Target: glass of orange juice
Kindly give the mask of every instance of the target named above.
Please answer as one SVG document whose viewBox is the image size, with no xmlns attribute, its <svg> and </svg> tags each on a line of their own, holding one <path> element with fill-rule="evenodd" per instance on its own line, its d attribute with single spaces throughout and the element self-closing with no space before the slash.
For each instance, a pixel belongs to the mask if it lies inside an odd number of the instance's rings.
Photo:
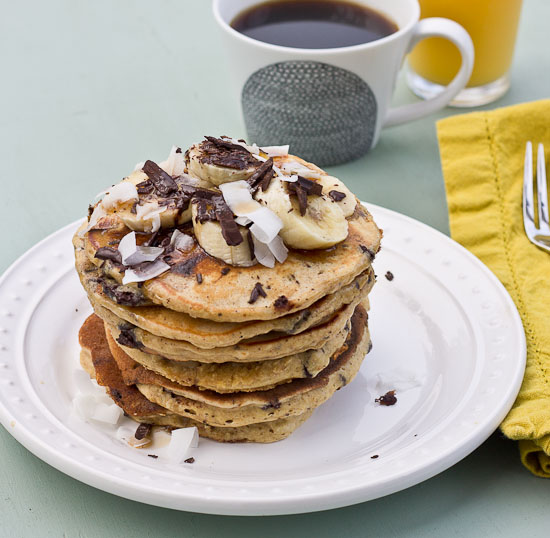
<svg viewBox="0 0 550 538">
<path fill-rule="evenodd" d="M 436 17 L 446 17 L 459 23 L 468 31 L 474 43 L 475 57 L 473 72 L 467 85 L 450 104 L 459 107 L 479 106 L 496 100 L 506 92 L 510 85 L 509 71 L 512 60 L 521 8 L 522 0 L 419 0 L 421 11 L 421 18 Z M 461 58 L 457 48 L 448 41 L 438 37 L 433 37 L 421 41 L 412 51 L 408 57 L 407 83 L 415 94 L 424 98 L 429 98 L 441 91 L 453 78 L 461 65 Z"/>
</svg>

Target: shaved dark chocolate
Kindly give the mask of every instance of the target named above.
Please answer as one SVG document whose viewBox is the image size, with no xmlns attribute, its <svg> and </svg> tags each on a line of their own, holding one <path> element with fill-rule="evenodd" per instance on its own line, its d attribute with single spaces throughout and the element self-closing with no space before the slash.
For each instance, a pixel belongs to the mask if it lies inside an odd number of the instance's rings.
<svg viewBox="0 0 550 538">
<path fill-rule="evenodd" d="M 322 195 L 322 186 L 314 181 L 298 176 L 298 180 L 295 182 L 287 182 L 287 189 L 290 194 L 296 195 L 301 216 L 305 215 L 307 207 L 307 195 Z"/>
<path fill-rule="evenodd" d="M 118 304 L 128 306 L 137 306 L 142 305 L 145 301 L 143 294 L 139 291 L 130 289 L 122 289 L 122 287 L 117 284 L 112 284 L 103 280 L 99 280 L 105 294 Z"/>
<path fill-rule="evenodd" d="M 138 426 L 134 435 L 134 436 L 137 440 L 141 440 L 148 436 L 150 433 L 152 429 L 152 425 L 150 424 L 143 423 Z"/>
<path fill-rule="evenodd" d="M 301 176 L 298 176 L 297 184 L 301 186 L 306 192 L 309 195 L 316 195 L 320 196 L 322 193 L 322 185 L 319 183 L 309 179 L 307 179 Z"/>
<path fill-rule="evenodd" d="M 222 231 L 222 235 L 228 246 L 237 246 L 243 242 L 243 238 L 236 222 L 235 222 L 233 213 L 223 198 L 221 197 L 215 200 L 215 215 L 221 226 Z"/>
<path fill-rule="evenodd" d="M 340 202 L 342 200 L 346 197 L 346 194 L 342 192 L 334 190 L 331 190 L 328 194 L 331 199 L 336 202 Z"/>
<path fill-rule="evenodd" d="M 109 260 L 114 262 L 118 264 L 122 264 L 122 258 L 121 253 L 116 249 L 111 247 L 105 246 L 107 247 L 101 247 L 97 250 L 95 254 L 95 258 L 103 260 Z"/>
<path fill-rule="evenodd" d="M 207 164 L 211 164 L 233 169 L 244 170 L 248 168 L 258 166 L 259 161 L 245 148 L 237 144 L 221 139 L 213 137 L 205 137 L 207 140 L 198 145 L 201 154 L 198 161 Z"/>
<path fill-rule="evenodd" d="M 155 459 L 158 459 L 158 455 L 152 454 L 148 454 L 148 457 Z"/>
<path fill-rule="evenodd" d="M 375 252 L 367 247 L 363 245 L 360 245 L 361 250 L 370 257 L 370 259 L 372 262 L 375 258 Z"/>
<path fill-rule="evenodd" d="M 195 201 L 197 205 L 197 214 L 195 218 L 195 221 L 201 224 L 210 221 L 216 221 L 217 219 L 215 208 L 212 204 L 206 200 L 200 199 Z"/>
<path fill-rule="evenodd" d="M 241 151 L 246 151 L 247 153 L 251 153 L 247 149 L 242 146 L 223 139 L 210 136 L 205 136 L 204 138 L 216 146 L 228 149 L 236 150 Z"/>
<path fill-rule="evenodd" d="M 137 184 L 136 187 L 138 194 L 152 194 L 155 189 L 153 182 L 149 179 L 146 180 Z"/>
<path fill-rule="evenodd" d="M 385 276 L 388 281 L 392 281 L 394 278 L 393 272 L 387 271 L 385 275 Z"/>
<path fill-rule="evenodd" d="M 252 234 L 248 228 L 246 235 L 248 245 L 250 254 L 250 258 L 253 260 L 255 257 L 254 245 L 253 240 Z"/>
<path fill-rule="evenodd" d="M 307 194 L 305 190 L 301 186 L 296 184 L 297 182 L 293 183 L 287 182 L 287 188 L 290 193 L 296 195 L 298 202 L 300 214 L 302 216 L 306 215 L 307 205 Z"/>
<path fill-rule="evenodd" d="M 250 304 L 254 304 L 260 296 L 264 297 L 264 299 L 267 295 L 263 288 L 262 284 L 258 282 L 259 283 L 256 283 L 251 293 L 250 298 L 248 302 Z"/>
<path fill-rule="evenodd" d="M 182 153 L 182 149 L 179 147 L 177 147 L 175 153 L 178 154 L 178 153 L 180 154 Z"/>
<path fill-rule="evenodd" d="M 269 158 L 259 166 L 259 167 L 254 173 L 247 181 L 251 188 L 254 193 L 259 187 L 263 192 L 267 189 L 270 183 L 273 176 L 273 159 Z"/>
<path fill-rule="evenodd" d="M 131 348 L 136 349 L 141 349 L 144 347 L 143 344 L 136 339 L 135 332 L 133 327 L 129 328 L 123 328 L 119 327 L 120 333 L 116 340 L 120 345 Z"/>
<path fill-rule="evenodd" d="M 184 463 L 193 464 L 195 461 L 196 460 L 192 457 L 191 457 L 184 460 Z"/>
<path fill-rule="evenodd" d="M 387 392 L 387 393 L 380 397 L 375 399 L 375 402 L 380 404 L 381 405 L 386 406 L 390 406 L 394 405 L 397 401 L 397 399 L 395 395 L 396 390 L 392 390 Z"/>
<path fill-rule="evenodd" d="M 87 214 L 88 221 L 89 221 L 94 210 L 95 209 L 94 206 L 90 205 L 88 207 L 88 216 Z"/>
<path fill-rule="evenodd" d="M 274 307 L 277 309 L 285 309 L 289 308 L 289 302 L 288 298 L 284 295 L 281 295 L 276 299 L 274 303 Z"/>
<path fill-rule="evenodd" d="M 174 179 L 155 163 L 153 161 L 147 160 L 143 166 L 143 170 L 147 175 L 154 185 L 157 192 L 162 196 L 167 196 L 176 191 L 178 187 Z"/>
</svg>

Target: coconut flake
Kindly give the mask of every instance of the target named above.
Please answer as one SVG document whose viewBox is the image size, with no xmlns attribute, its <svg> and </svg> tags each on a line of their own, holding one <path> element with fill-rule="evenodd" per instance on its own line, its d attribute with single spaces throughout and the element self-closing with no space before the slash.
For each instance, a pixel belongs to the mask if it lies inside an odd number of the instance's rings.
<svg viewBox="0 0 550 538">
<path fill-rule="evenodd" d="M 124 181 L 110 188 L 100 203 L 106 210 L 116 206 L 120 203 L 124 203 L 133 200 L 138 201 L 139 197 L 136 186 L 128 181 Z"/>
<path fill-rule="evenodd" d="M 277 235 L 271 242 L 267 244 L 267 246 L 275 258 L 279 263 L 283 263 L 287 258 L 288 254 L 288 250 L 283 241 L 281 237 Z"/>
<path fill-rule="evenodd" d="M 134 171 L 142 171 L 143 167 L 145 164 L 145 162 L 143 161 L 137 163 L 134 168 Z"/>
<path fill-rule="evenodd" d="M 286 162 L 281 165 L 282 171 L 289 175 L 297 174 L 305 178 L 314 179 L 318 179 L 323 175 L 317 172 L 316 172 L 305 166 L 300 163 L 295 161 L 291 162 Z"/>
<path fill-rule="evenodd" d="M 85 421 L 91 419 L 94 413 L 97 403 L 95 396 L 92 394 L 86 394 L 78 393 L 72 400 L 73 409 L 79 418 Z"/>
<path fill-rule="evenodd" d="M 94 411 L 91 417 L 92 420 L 109 424 L 116 425 L 119 421 L 123 414 L 122 408 L 113 403 L 108 405 L 101 403 L 96 404 Z"/>
<path fill-rule="evenodd" d="M 270 243 L 277 235 L 282 227 L 282 221 L 275 213 L 252 198 L 248 184 L 243 180 L 223 184 L 219 187 L 226 202 L 234 214 L 238 217 L 245 217 L 254 223 L 250 229 L 251 233 L 260 241 L 264 243 Z"/>
<path fill-rule="evenodd" d="M 199 440 L 198 431 L 196 427 L 189 427 L 187 428 L 182 428 L 176 429 L 171 432 L 171 439 L 167 449 L 169 459 L 175 463 L 181 463 L 186 457 L 190 448 L 197 448 Z"/>
<path fill-rule="evenodd" d="M 246 226 L 252 223 L 252 222 L 249 218 L 245 217 L 237 217 L 233 220 L 235 220 L 235 222 L 241 226 Z"/>
<path fill-rule="evenodd" d="M 159 167 L 163 169 L 168 174 L 175 177 L 179 176 L 184 173 L 185 164 L 183 154 L 181 151 L 181 149 L 176 146 L 172 146 L 168 159 L 160 163 L 159 162 Z"/>
<path fill-rule="evenodd" d="M 254 249 L 254 254 L 258 262 L 263 265 L 272 269 L 275 265 L 275 258 L 267 244 L 260 241 L 253 235 L 252 236 L 253 243 Z"/>
<path fill-rule="evenodd" d="M 283 175 L 279 178 L 282 180 L 291 183 L 297 182 L 298 180 L 298 175 L 296 174 L 292 174 L 294 175 L 288 176 Z"/>
<path fill-rule="evenodd" d="M 259 148 L 269 157 L 273 157 L 284 156 L 288 155 L 289 151 L 289 145 L 281 145 L 279 146 L 267 146 Z"/>
<path fill-rule="evenodd" d="M 191 176 L 191 175 L 184 173 L 183 173 L 178 177 L 178 181 L 185 185 L 194 186 L 198 186 L 200 182 L 201 181 L 197 178 Z"/>
<path fill-rule="evenodd" d="M 130 232 L 121 239 L 118 249 L 121 255 L 123 265 L 128 266 L 138 265 L 144 262 L 154 262 L 163 252 L 165 248 L 159 247 L 137 246 L 136 241 L 136 236 L 135 232 Z"/>
<path fill-rule="evenodd" d="M 170 269 L 170 266 L 161 260 L 156 260 L 156 261 L 147 263 L 138 268 L 130 269 L 126 269 L 122 283 L 127 284 L 137 282 L 142 282 L 149 280 L 158 276 Z"/>
<path fill-rule="evenodd" d="M 238 145 L 244 148 L 252 154 L 254 155 L 258 155 L 260 151 L 260 149 L 255 142 L 253 145 L 249 145 L 236 139 L 230 137 L 226 137 L 222 136 L 221 138 L 230 142 L 236 145 Z"/>
<path fill-rule="evenodd" d="M 136 217 L 144 223 L 150 220 L 151 222 L 151 232 L 154 233 L 160 229 L 160 214 L 167 210 L 166 206 L 159 206 L 157 201 L 152 201 L 154 202 L 149 202 L 142 205 L 136 205 Z"/>
<path fill-rule="evenodd" d="M 73 378 L 74 386 L 78 393 L 85 395 L 95 394 L 98 390 L 97 386 L 93 383 L 88 373 L 81 369 L 76 369 L 73 373 Z"/>
<path fill-rule="evenodd" d="M 179 250 L 184 251 L 188 250 L 193 247 L 194 241 L 192 237 L 179 231 L 180 230 L 175 229 L 171 237 L 170 244 L 175 248 Z"/>
<path fill-rule="evenodd" d="M 95 208 L 90 217 L 87 227 L 80 232 L 79 233 L 80 238 L 86 233 L 92 229 L 99 221 L 103 217 L 107 216 L 107 214 L 100 202 Z"/>
</svg>

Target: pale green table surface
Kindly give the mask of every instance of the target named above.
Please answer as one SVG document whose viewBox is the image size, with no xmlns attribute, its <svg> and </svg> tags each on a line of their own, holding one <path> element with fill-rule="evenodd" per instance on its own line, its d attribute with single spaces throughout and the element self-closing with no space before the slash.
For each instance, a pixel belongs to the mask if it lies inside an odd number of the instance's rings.
<svg viewBox="0 0 550 538">
<path fill-rule="evenodd" d="M 94 194 L 123 177 L 139 160 L 164 158 L 173 143 L 186 147 L 206 134 L 246 135 L 233 93 L 226 91 L 231 82 L 223 49 L 206 0 L 97 0 L 1 1 L 0 6 L 0 160 L 2 247 L 0 251 L 0 272 L 34 243 L 65 224 L 83 216 Z M 550 482 L 531 476 L 519 463 L 516 446 L 496 433 L 476 451 L 454 467 L 424 483 L 384 498 L 339 510 L 285 517 L 251 518 L 211 516 L 166 510 L 122 499 L 77 482 L 37 459 L 0 427 L 0 536 L 9 538 L 57 536 L 78 537 L 132 536 L 241 537 L 485 536 L 541 536 L 549 527 Z M 365 158 L 330 171 L 345 180 L 360 198 L 403 212 L 448 233 L 448 220 L 434 124 L 435 119 L 459 112 L 448 108 L 436 116 L 384 132 L 379 145 Z M 550 97 L 550 1 L 525 0 L 509 94 L 491 107 Z M 396 97 L 399 103 L 415 99 L 400 81 Z"/>
</svg>

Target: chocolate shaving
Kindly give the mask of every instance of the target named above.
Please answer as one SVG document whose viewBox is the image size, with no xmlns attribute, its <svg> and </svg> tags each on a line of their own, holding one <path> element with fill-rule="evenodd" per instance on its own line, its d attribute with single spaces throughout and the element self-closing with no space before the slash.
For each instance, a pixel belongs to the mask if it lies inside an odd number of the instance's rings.
<svg viewBox="0 0 550 538">
<path fill-rule="evenodd" d="M 155 190 L 155 186 L 151 180 L 149 179 L 137 184 L 136 187 L 138 194 L 151 194 Z"/>
<path fill-rule="evenodd" d="M 150 434 L 152 427 L 153 426 L 150 424 L 143 423 L 138 426 L 134 435 L 134 436 L 137 440 L 141 440 Z"/>
<path fill-rule="evenodd" d="M 251 231 L 248 228 L 246 236 L 249 249 L 250 253 L 250 257 L 252 261 L 255 257 L 255 253 L 253 240 Z"/>
<path fill-rule="evenodd" d="M 221 197 L 216 199 L 215 210 L 215 215 L 221 226 L 222 231 L 222 235 L 228 246 L 237 246 L 243 242 L 243 238 L 237 224 L 234 219 L 233 213 L 223 198 Z"/>
<path fill-rule="evenodd" d="M 246 151 L 247 153 L 251 153 L 247 149 L 239 145 L 223 139 L 210 136 L 204 136 L 205 139 L 209 141 L 213 144 L 219 147 L 241 151 Z"/>
<path fill-rule="evenodd" d="M 263 288 L 262 284 L 258 282 L 259 283 L 256 283 L 251 293 L 250 298 L 248 302 L 250 304 L 254 304 L 261 295 L 264 299 L 267 295 Z"/>
<path fill-rule="evenodd" d="M 369 256 L 372 262 L 375 258 L 375 252 L 367 247 L 363 245 L 360 245 L 361 250 Z"/>
<path fill-rule="evenodd" d="M 334 190 L 331 190 L 328 194 L 331 199 L 336 202 L 340 202 L 342 200 L 346 197 L 346 194 L 342 192 Z"/>
<path fill-rule="evenodd" d="M 392 281 L 394 278 L 393 272 L 387 271 L 385 275 L 385 276 L 388 281 Z"/>
<path fill-rule="evenodd" d="M 245 148 L 241 146 L 225 140 L 213 137 L 205 137 L 207 141 L 200 143 L 199 148 L 201 154 L 199 159 L 202 163 L 211 164 L 228 168 L 242 170 L 252 167 L 256 167 L 259 161 Z"/>
<path fill-rule="evenodd" d="M 196 275 L 196 279 L 198 284 L 202 284 L 203 280 L 203 277 L 201 273 L 197 273 Z"/>
<path fill-rule="evenodd" d="M 179 147 L 178 146 L 175 152 L 177 154 L 179 153 L 180 154 L 182 153 L 182 149 Z"/>
<path fill-rule="evenodd" d="M 274 307 L 277 309 L 288 309 L 290 304 L 288 299 L 285 295 L 281 295 L 276 299 L 274 303 Z"/>
<path fill-rule="evenodd" d="M 260 187 L 263 192 L 267 189 L 270 183 L 273 176 L 273 159 L 269 158 L 259 166 L 259 167 L 254 173 L 247 181 L 251 188 L 253 193 Z"/>
<path fill-rule="evenodd" d="M 122 264 L 122 258 L 121 254 L 117 249 L 110 247 L 102 247 L 97 250 L 95 254 L 95 258 L 103 260 L 109 260 L 114 262 L 118 264 Z"/>
<path fill-rule="evenodd" d="M 322 195 L 322 186 L 314 181 L 298 176 L 298 180 L 295 182 L 287 182 L 287 189 L 289 193 L 297 196 L 299 208 L 301 216 L 305 215 L 307 207 L 307 195 Z"/>
<path fill-rule="evenodd" d="M 91 216 L 92 215 L 95 208 L 91 205 L 89 205 L 88 208 L 88 213 L 87 217 L 88 221 L 90 220 Z"/>
<path fill-rule="evenodd" d="M 372 454 L 371 459 L 376 459 L 380 456 L 376 454 L 374 455 L 373 456 Z"/>
<path fill-rule="evenodd" d="M 185 460 L 184 459 L 184 463 L 193 464 L 195 461 L 196 460 L 192 457 L 189 458 Z"/>
<path fill-rule="evenodd" d="M 307 194 L 305 190 L 301 186 L 296 184 L 297 183 L 293 183 L 287 182 L 287 188 L 290 193 L 296 195 L 298 202 L 300 214 L 302 216 L 306 215 L 307 203 Z"/>
<path fill-rule="evenodd" d="M 126 306 L 138 306 L 144 303 L 143 293 L 131 290 L 122 290 L 119 285 L 109 283 L 102 280 L 100 282 L 104 293 L 118 304 Z"/>
<path fill-rule="evenodd" d="M 294 183 L 301 186 L 305 190 L 308 195 L 316 195 L 320 196 L 322 193 L 322 185 L 319 183 L 312 180 L 307 179 L 301 176 L 298 176 L 298 180 Z"/>
<path fill-rule="evenodd" d="M 153 459 L 158 459 L 158 455 L 152 454 L 148 454 L 148 457 L 155 458 Z"/>
<path fill-rule="evenodd" d="M 195 221 L 201 224 L 210 221 L 216 221 L 217 219 L 215 208 L 206 200 L 202 199 L 196 200 L 197 208 L 197 214 L 195 218 Z"/>
<path fill-rule="evenodd" d="M 387 393 L 380 397 L 375 399 L 375 402 L 380 404 L 381 405 L 386 406 L 390 406 L 394 405 L 397 401 L 397 399 L 395 395 L 396 390 L 392 390 L 387 392 Z"/>
<path fill-rule="evenodd" d="M 155 163 L 153 161 L 147 160 L 142 169 L 153 183 L 157 192 L 162 196 L 167 196 L 176 191 L 178 188 L 177 184 L 172 177 L 163 170 Z"/>
<path fill-rule="evenodd" d="M 144 347 L 142 343 L 137 340 L 135 335 L 134 328 L 120 328 L 120 334 L 116 340 L 120 345 L 131 348 L 136 349 L 141 349 Z"/>
</svg>

